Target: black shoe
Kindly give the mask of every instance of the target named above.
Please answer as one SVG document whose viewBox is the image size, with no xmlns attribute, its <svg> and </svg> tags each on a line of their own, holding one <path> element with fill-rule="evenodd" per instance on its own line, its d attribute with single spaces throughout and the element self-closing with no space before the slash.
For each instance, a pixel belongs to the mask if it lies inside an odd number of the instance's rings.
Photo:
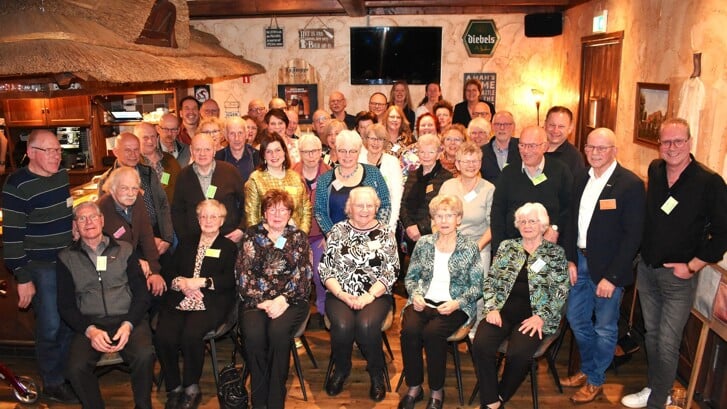
<svg viewBox="0 0 727 409">
<path fill-rule="evenodd" d="M 69 404 L 76 404 L 81 403 L 69 383 L 63 383 L 57 386 L 48 387 L 44 388 L 43 394 L 46 399 L 62 403 Z"/>
<path fill-rule="evenodd" d="M 383 377 L 383 374 L 371 375 L 370 397 L 373 401 L 378 402 L 382 401 L 385 397 L 387 392 L 385 384 Z"/>
<path fill-rule="evenodd" d="M 430 398 L 427 403 L 426 408 L 427 409 L 442 409 L 443 407 L 444 395 L 444 391 L 442 388 L 442 394 L 440 399 L 436 399 L 431 397 Z"/>
<path fill-rule="evenodd" d="M 179 409 L 184 395 L 183 391 L 180 387 L 180 390 L 167 392 L 167 397 L 164 409 Z"/>
<path fill-rule="evenodd" d="M 197 409 L 201 401 L 201 392 L 197 392 L 190 394 L 184 393 L 179 406 L 179 409 Z"/>
<path fill-rule="evenodd" d="M 419 392 L 416 396 L 412 396 L 407 393 L 404 397 L 402 397 L 398 405 L 398 409 L 413 409 L 416 403 L 423 400 L 424 395 L 423 388 L 420 387 Z"/>
<path fill-rule="evenodd" d="M 328 381 L 326 387 L 326 393 L 330 396 L 335 396 L 341 393 L 343 389 L 343 386 L 346 380 L 348 375 L 345 375 L 335 372 Z"/>
</svg>

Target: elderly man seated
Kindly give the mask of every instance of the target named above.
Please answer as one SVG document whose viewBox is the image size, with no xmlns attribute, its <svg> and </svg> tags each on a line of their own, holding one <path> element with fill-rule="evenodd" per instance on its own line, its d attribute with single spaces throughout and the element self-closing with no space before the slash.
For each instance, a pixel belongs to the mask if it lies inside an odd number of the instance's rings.
<svg viewBox="0 0 727 409">
<path fill-rule="evenodd" d="M 75 332 L 67 358 L 67 376 L 85 409 L 104 409 L 104 404 L 94 369 L 102 354 L 118 352 L 131 367 L 131 382 L 136 408 L 151 409 L 151 393 L 154 359 L 150 329 L 145 315 L 151 301 L 137 258 L 130 244 L 117 241 L 103 233 L 104 218 L 98 206 L 92 202 L 84 202 L 73 210 L 73 226 L 81 237 L 59 253 L 57 261 L 58 309 L 61 317 Z"/>
</svg>

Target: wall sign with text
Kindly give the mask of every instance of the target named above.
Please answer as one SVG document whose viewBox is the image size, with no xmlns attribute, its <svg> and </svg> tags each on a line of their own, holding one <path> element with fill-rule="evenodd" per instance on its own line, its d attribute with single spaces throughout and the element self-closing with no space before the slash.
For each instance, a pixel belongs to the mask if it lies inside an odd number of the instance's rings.
<svg viewBox="0 0 727 409">
<path fill-rule="evenodd" d="M 300 49 L 330 49 L 334 48 L 334 30 L 331 28 L 317 28 L 309 29 L 306 28 L 299 30 L 299 43 Z"/>
<path fill-rule="evenodd" d="M 264 28 L 265 42 L 265 48 L 280 48 L 284 46 L 284 37 L 282 28 L 269 28 Z"/>
<path fill-rule="evenodd" d="M 462 38 L 466 49 L 470 57 L 489 57 L 493 55 L 495 47 L 499 41 L 499 35 L 496 28 L 494 20 L 488 19 L 486 20 L 470 20 L 464 33 Z"/>
</svg>

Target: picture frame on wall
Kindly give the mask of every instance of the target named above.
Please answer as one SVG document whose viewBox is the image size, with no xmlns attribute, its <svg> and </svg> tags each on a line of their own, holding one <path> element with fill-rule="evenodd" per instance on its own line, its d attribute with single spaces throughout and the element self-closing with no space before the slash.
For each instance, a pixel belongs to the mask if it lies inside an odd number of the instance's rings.
<svg viewBox="0 0 727 409">
<path fill-rule="evenodd" d="M 278 97 L 285 100 L 289 110 L 294 109 L 298 109 L 299 121 L 300 124 L 312 124 L 312 114 L 318 109 L 318 103 L 317 84 L 278 84 Z"/>
<path fill-rule="evenodd" d="M 670 88 L 669 84 L 637 82 L 636 95 L 634 126 L 634 142 L 650 146 L 657 147 L 659 143 L 659 129 L 663 121 L 667 118 L 669 111 L 669 106 Z"/>
</svg>

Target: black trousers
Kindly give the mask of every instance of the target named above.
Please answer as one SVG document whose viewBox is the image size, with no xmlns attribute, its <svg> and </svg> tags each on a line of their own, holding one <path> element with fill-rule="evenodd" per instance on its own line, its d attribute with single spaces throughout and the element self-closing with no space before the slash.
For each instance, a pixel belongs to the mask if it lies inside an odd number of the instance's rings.
<svg viewBox="0 0 727 409">
<path fill-rule="evenodd" d="M 133 328 L 125 348 L 118 352 L 131 369 L 131 383 L 135 405 L 139 409 L 152 409 L 151 392 L 153 381 L 154 352 L 150 327 L 146 319 Z M 66 370 L 66 375 L 85 409 L 101 409 L 105 408 L 104 402 L 101 395 L 98 378 L 94 371 L 97 363 L 103 354 L 92 347 L 89 339 L 83 334 L 75 334 L 70 346 Z M 122 321 L 117 319 L 112 319 L 95 324 L 100 328 L 117 328 Z M 109 330 L 109 337 L 112 338 L 116 330 Z"/>
<path fill-rule="evenodd" d="M 482 406 L 498 401 L 498 395 L 506 402 L 513 396 L 525 378 L 531 365 L 532 357 L 542 341 L 537 334 L 531 337 L 518 331 L 522 321 L 532 315 L 528 312 L 527 314 L 515 314 L 521 316 L 509 316 L 509 314 L 502 314 L 502 327 L 498 327 L 489 323 L 483 319 L 477 329 L 473 345 L 473 353 L 479 386 L 480 402 Z M 501 343 L 509 337 L 509 341 L 502 378 L 498 384 L 497 376 L 497 351 Z"/>
<path fill-rule="evenodd" d="M 354 339 L 361 349 L 362 353 L 367 360 L 367 370 L 371 376 L 382 374 L 385 363 L 382 345 L 381 327 L 388 313 L 391 309 L 393 301 L 390 295 L 380 296 L 361 310 L 353 310 L 346 304 L 328 292 L 326 298 L 326 312 L 331 324 L 330 332 L 331 336 L 331 358 L 334 363 L 336 374 L 350 374 L 353 343 Z"/>
<path fill-rule="evenodd" d="M 290 364 L 290 344 L 293 336 L 309 313 L 309 303 L 291 304 L 282 315 L 275 319 L 269 318 L 265 312 L 256 308 L 248 309 L 241 307 L 239 317 L 240 330 L 242 336 L 247 366 L 251 375 L 251 395 L 253 407 L 266 407 L 270 409 L 283 409 L 287 392 L 286 385 Z"/>
<path fill-rule="evenodd" d="M 400 335 L 402 355 L 404 366 L 403 372 L 408 386 L 420 386 L 423 382 L 423 361 L 422 350 L 426 351 L 428 382 L 430 390 L 440 390 L 444 384 L 447 355 L 447 338 L 451 335 L 467 321 L 468 315 L 461 310 L 455 311 L 449 315 L 439 314 L 435 308 L 426 307 L 420 312 L 415 310 L 413 305 L 408 305 L 403 312 L 401 335 Z"/>
<path fill-rule="evenodd" d="M 203 311 L 182 311 L 172 307 L 165 306 L 160 309 L 157 329 L 155 335 L 155 344 L 163 373 L 167 392 L 181 385 L 185 387 L 199 383 L 203 368 L 205 356 L 205 344 L 203 340 L 205 334 L 219 326 L 224 320 L 228 311 L 207 310 Z M 183 373 L 180 378 L 179 357 L 180 350 L 183 357 Z"/>
</svg>

